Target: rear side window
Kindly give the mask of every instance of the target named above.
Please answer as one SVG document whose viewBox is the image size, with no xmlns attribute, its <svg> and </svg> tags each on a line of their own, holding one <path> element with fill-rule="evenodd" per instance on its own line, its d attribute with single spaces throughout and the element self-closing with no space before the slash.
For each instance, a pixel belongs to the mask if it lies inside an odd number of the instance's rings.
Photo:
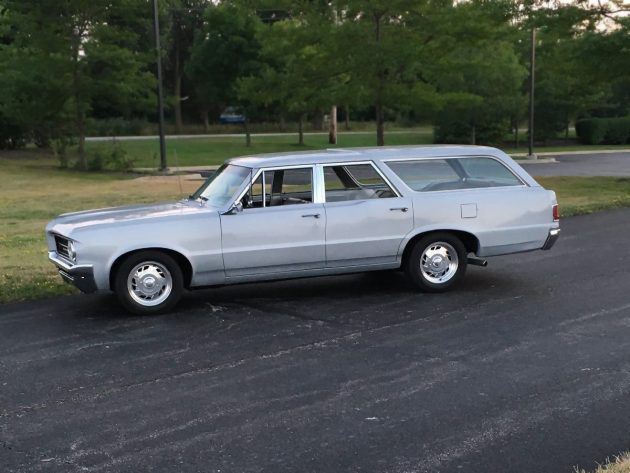
<svg viewBox="0 0 630 473">
<path fill-rule="evenodd" d="M 383 198 L 396 197 L 395 193 L 374 168 L 371 164 L 349 164 L 345 165 L 324 166 L 324 172 L 325 192 L 326 202 L 333 202 L 355 200 L 362 200 Z"/>
<path fill-rule="evenodd" d="M 473 157 L 469 158 L 451 158 L 388 162 L 387 165 L 413 190 L 422 192 L 512 186 L 522 185 L 521 181 L 504 165 L 495 159 L 483 157 Z"/>
</svg>

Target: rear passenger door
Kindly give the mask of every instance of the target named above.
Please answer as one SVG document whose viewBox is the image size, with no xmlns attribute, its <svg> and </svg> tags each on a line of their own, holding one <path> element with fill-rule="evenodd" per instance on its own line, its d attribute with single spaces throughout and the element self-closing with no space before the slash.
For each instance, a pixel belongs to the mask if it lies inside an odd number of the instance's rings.
<svg viewBox="0 0 630 473">
<path fill-rule="evenodd" d="M 411 199 L 403 197 L 399 193 L 370 162 L 323 165 L 326 222 L 326 267 L 358 266 L 375 264 L 394 263 L 402 240 L 413 227 L 413 212 Z"/>
</svg>

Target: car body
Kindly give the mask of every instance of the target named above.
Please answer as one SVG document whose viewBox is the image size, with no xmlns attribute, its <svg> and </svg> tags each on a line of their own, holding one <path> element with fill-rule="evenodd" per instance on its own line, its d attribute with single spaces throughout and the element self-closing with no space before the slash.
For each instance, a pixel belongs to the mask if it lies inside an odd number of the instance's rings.
<svg viewBox="0 0 630 473">
<path fill-rule="evenodd" d="M 65 214 L 50 222 L 46 228 L 50 260 L 58 267 L 62 277 L 86 292 L 103 291 L 138 292 L 140 299 L 126 304 L 131 311 L 148 312 L 164 309 L 160 302 L 143 306 L 143 295 L 137 284 L 148 281 L 147 304 L 155 285 L 165 283 L 164 274 L 173 271 L 186 289 L 243 282 L 403 268 L 420 289 L 435 291 L 445 290 L 460 279 L 467 263 L 483 264 L 482 257 L 550 248 L 560 234 L 555 193 L 543 188 L 509 156 L 496 148 L 473 146 L 416 146 L 402 147 L 355 149 L 267 155 L 229 159 L 189 200 Z M 119 275 L 121 268 L 136 256 L 135 275 Z M 155 267 L 142 266 L 142 252 L 153 252 L 143 262 L 158 260 Z"/>
<path fill-rule="evenodd" d="M 246 119 L 244 114 L 236 107 L 227 107 L 220 115 L 219 119 L 221 124 L 244 124 Z"/>
</svg>

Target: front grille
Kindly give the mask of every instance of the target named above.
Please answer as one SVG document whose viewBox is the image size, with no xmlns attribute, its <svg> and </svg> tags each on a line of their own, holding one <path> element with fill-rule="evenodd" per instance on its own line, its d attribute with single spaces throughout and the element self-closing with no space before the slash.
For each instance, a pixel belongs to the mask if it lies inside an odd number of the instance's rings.
<svg viewBox="0 0 630 473">
<path fill-rule="evenodd" d="M 66 238 L 56 235 L 54 235 L 57 253 L 61 256 L 71 261 L 70 253 L 68 248 L 69 240 Z"/>
</svg>

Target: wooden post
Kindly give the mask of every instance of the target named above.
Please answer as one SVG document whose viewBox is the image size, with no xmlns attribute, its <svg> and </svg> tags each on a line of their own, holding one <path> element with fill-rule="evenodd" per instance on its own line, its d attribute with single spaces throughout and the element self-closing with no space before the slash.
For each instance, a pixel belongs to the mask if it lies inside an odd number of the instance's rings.
<svg viewBox="0 0 630 473">
<path fill-rule="evenodd" d="M 337 144 L 337 106 L 333 105 L 331 108 L 329 124 L 329 144 Z"/>
</svg>

